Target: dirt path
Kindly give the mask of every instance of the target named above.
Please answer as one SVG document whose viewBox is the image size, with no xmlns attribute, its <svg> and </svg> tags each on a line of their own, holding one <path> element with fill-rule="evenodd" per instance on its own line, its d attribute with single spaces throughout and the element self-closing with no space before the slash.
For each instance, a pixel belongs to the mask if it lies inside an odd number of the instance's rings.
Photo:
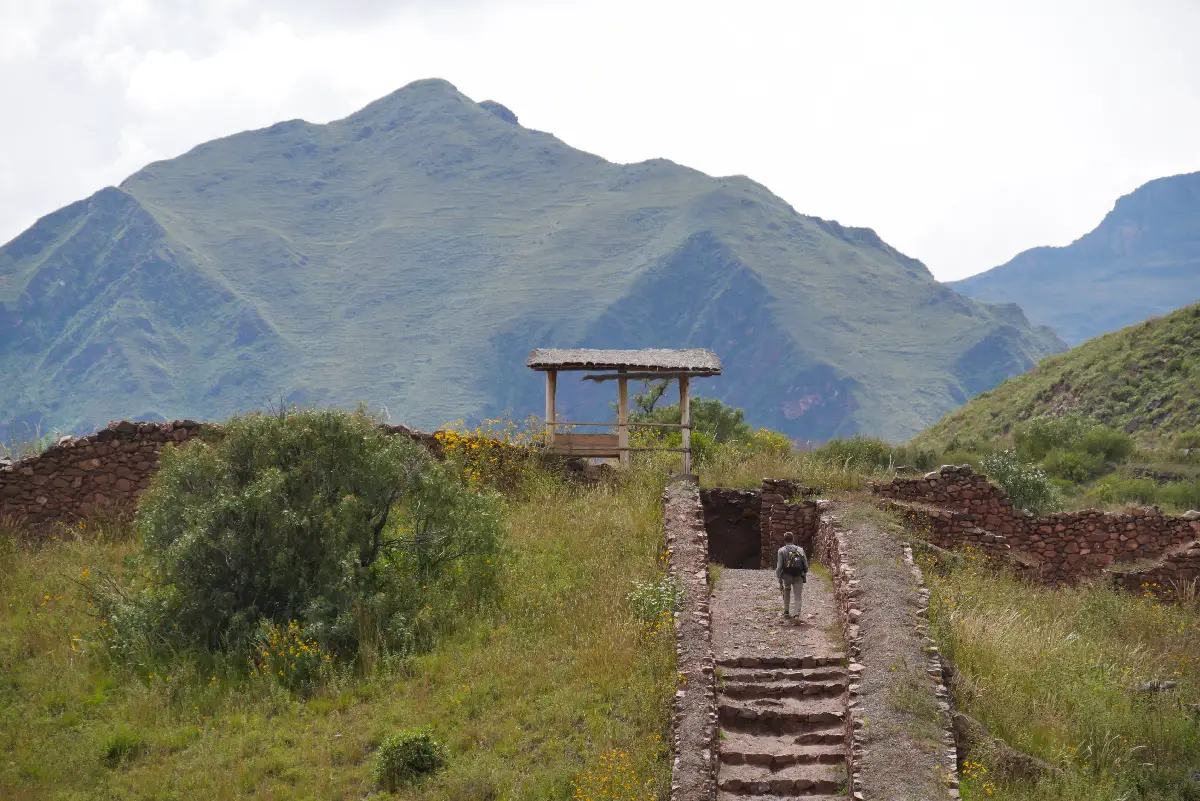
<svg viewBox="0 0 1200 801">
<path fill-rule="evenodd" d="M 882 530 L 870 519 L 854 522 L 846 544 L 861 587 L 859 627 L 862 633 L 859 659 L 865 667 L 860 676 L 858 703 L 869 724 L 866 730 L 866 746 L 870 755 L 861 766 L 865 796 L 882 801 L 934 801 L 953 797 L 946 787 L 946 771 L 941 713 L 929 677 L 930 667 L 916 628 L 918 603 L 915 578 L 903 561 L 903 542 Z"/>
<path fill-rule="evenodd" d="M 844 653 L 836 625 L 834 601 L 829 580 L 822 572 L 810 572 L 799 617 L 782 618 L 782 601 L 773 570 L 722 569 L 712 600 L 712 644 L 719 671 L 718 688 L 719 735 L 718 800 L 749 796 L 770 799 L 844 799 L 846 782 L 846 676 Z"/>
</svg>

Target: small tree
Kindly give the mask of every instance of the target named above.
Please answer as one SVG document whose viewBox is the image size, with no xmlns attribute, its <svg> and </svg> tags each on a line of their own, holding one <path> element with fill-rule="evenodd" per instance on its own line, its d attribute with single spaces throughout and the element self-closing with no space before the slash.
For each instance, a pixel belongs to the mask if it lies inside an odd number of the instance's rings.
<svg viewBox="0 0 1200 801">
<path fill-rule="evenodd" d="M 364 412 L 294 410 L 275 415 L 254 414 L 230 420 L 218 440 L 165 449 L 160 470 L 139 502 L 136 525 L 143 542 L 141 560 L 146 586 L 136 593 L 103 597 L 101 606 L 120 645 L 143 638 L 177 645 L 238 646 L 250 641 L 264 620 L 283 627 L 294 620 L 325 646 L 344 653 L 358 646 L 362 619 L 369 618 L 392 639 L 401 638 L 412 624 L 413 610 L 430 599 L 421 592 L 444 574 L 445 561 L 469 555 L 484 560 L 498 546 L 500 523 L 490 496 L 468 490 L 407 437 L 389 436 Z"/>
</svg>

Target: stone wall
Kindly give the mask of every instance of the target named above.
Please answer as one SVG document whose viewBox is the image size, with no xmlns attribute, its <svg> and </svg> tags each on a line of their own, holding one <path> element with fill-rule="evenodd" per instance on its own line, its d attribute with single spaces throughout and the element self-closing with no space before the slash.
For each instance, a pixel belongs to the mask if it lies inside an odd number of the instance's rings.
<svg viewBox="0 0 1200 801">
<path fill-rule="evenodd" d="M 809 499 L 793 503 L 793 499 L 810 495 L 812 490 L 794 481 L 785 479 L 764 479 L 762 483 L 760 514 L 761 538 L 759 567 L 774 569 L 776 552 L 784 544 L 783 535 L 789 531 L 794 534 L 796 544 L 803 546 L 807 554 L 813 552 L 813 540 L 817 530 L 819 519 L 817 504 Z"/>
<path fill-rule="evenodd" d="M 41 454 L 14 462 L 0 462 L 0 517 L 22 522 L 33 532 L 49 532 L 56 524 L 72 525 L 82 519 L 99 515 L 128 518 L 134 511 L 138 497 L 157 470 L 162 449 L 168 444 L 181 445 L 203 434 L 219 436 L 221 425 L 184 420 L 156 423 L 123 421 L 110 423 L 105 429 L 81 438 L 64 437 Z M 435 436 L 399 426 L 383 425 L 382 429 L 389 434 L 410 437 L 427 447 L 436 457 L 440 453 Z"/>
<path fill-rule="evenodd" d="M 678 687 L 673 703 L 674 755 L 670 801 L 713 801 L 716 797 L 717 745 L 717 715 L 715 663 L 712 649 L 708 578 L 708 542 L 699 490 L 693 483 L 680 481 L 669 485 L 663 493 L 664 541 L 669 554 L 668 571 L 678 582 L 681 591 L 675 616 Z"/>
<path fill-rule="evenodd" d="M 1188 560 L 1176 556 L 1200 535 L 1200 512 L 1191 511 L 1182 516 L 1167 516 L 1155 507 L 1116 513 L 1088 510 L 1037 517 L 1014 508 L 1003 491 L 966 467 L 947 466 L 920 479 L 895 479 L 889 483 L 872 485 L 877 495 L 898 502 L 893 504 L 911 523 L 927 529 L 930 540 L 941 548 L 956 549 L 969 545 L 986 553 L 1016 558 L 1021 574 L 1055 586 L 1075 583 L 1081 579 L 1098 576 L 1115 565 L 1145 561 L 1158 561 L 1171 554 L 1172 560 L 1151 569 L 1170 582 L 1186 582 L 1197 578 Z"/>
<path fill-rule="evenodd" d="M 1161 600 L 1173 600 L 1200 596 L 1200 539 L 1169 549 L 1161 559 L 1152 564 L 1124 571 L 1112 571 L 1113 586 L 1136 593 L 1149 592 Z"/>
<path fill-rule="evenodd" d="M 846 759 L 850 789 L 854 799 L 865 799 L 861 768 L 866 749 L 865 734 L 868 723 L 859 704 L 860 690 L 862 636 L 858 622 L 861 613 L 855 605 L 861 591 L 849 559 L 844 537 L 835 517 L 828 514 L 834 505 L 827 501 L 818 501 L 818 525 L 813 537 L 811 555 L 815 561 L 825 565 L 831 573 L 838 623 L 847 646 L 848 668 L 846 731 L 847 754 Z"/>
<path fill-rule="evenodd" d="M 708 533 L 709 560 L 733 568 L 758 568 L 760 563 L 761 538 L 760 525 L 760 492 L 756 490 L 743 490 L 723 488 L 706 488 L 701 491 L 705 528 Z"/>
<path fill-rule="evenodd" d="M 137 423 L 124 421 L 82 438 L 64 437 L 41 454 L 0 467 L 0 516 L 23 521 L 34 529 L 47 528 L 57 523 L 71 525 L 81 519 L 98 514 L 131 515 L 138 496 L 157 469 L 162 448 L 168 444 L 182 444 L 201 434 L 206 427 L 191 420 L 160 423 Z"/>
<path fill-rule="evenodd" d="M 887 484 L 872 482 L 872 490 L 880 497 L 919 502 L 978 515 L 980 521 L 999 533 L 1009 533 L 1003 529 L 1011 524 L 1011 518 L 1025 514 L 1015 510 L 1005 492 L 982 475 L 975 474 L 969 465 L 955 466 L 948 465 L 919 479 L 897 477 Z"/>
</svg>

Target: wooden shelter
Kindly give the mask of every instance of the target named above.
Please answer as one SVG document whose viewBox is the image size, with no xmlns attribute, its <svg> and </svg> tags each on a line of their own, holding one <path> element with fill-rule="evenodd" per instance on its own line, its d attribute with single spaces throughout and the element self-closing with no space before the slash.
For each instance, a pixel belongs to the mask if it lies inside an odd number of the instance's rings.
<svg viewBox="0 0 1200 801">
<path fill-rule="evenodd" d="M 546 373 L 546 401 L 545 424 L 551 452 L 565 455 L 600 458 L 619 458 L 623 465 L 629 465 L 631 452 L 635 450 L 669 450 L 683 452 L 683 472 L 691 473 L 690 378 L 720 375 L 722 367 L 720 360 L 710 349 L 680 349 L 603 350 L 599 349 L 534 349 L 527 360 L 527 367 Z M 614 422 L 584 422 L 558 421 L 555 409 L 557 374 L 562 371 L 600 371 L 582 379 L 600 382 L 614 380 L 618 381 L 618 419 Z M 679 383 L 681 418 L 679 423 L 630 423 L 629 418 L 628 385 L 629 380 L 664 379 L 676 378 Z M 682 448 L 632 448 L 629 443 L 629 429 L 634 426 L 675 428 L 682 429 Z M 597 434 L 557 433 L 558 426 L 593 426 L 616 427 L 617 434 Z"/>
</svg>

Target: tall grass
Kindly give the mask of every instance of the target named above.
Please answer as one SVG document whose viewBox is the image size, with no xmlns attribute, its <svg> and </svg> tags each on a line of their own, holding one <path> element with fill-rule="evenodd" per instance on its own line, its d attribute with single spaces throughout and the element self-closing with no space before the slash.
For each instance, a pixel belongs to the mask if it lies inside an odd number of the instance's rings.
<svg viewBox="0 0 1200 801">
<path fill-rule="evenodd" d="M 1061 775 L 1032 784 L 999 781 L 993 772 L 988 779 L 997 786 L 996 796 L 1017 801 L 1110 801 L 1114 799 L 1200 799 L 1200 784 L 1192 772 L 1200 768 L 1200 717 L 1192 706 L 1200 702 L 1200 607 L 1174 607 L 1100 587 L 1054 590 L 1034 587 L 994 573 L 977 559 L 968 558 L 963 567 L 944 574 L 929 569 L 932 626 L 940 648 L 954 662 L 959 674 L 955 688 L 957 705 L 986 724 L 996 737 L 1061 769 Z M 1177 682 L 1173 690 L 1144 690 L 1152 680 Z M 982 784 L 973 789 L 968 781 L 967 798 L 983 797 Z"/>
<path fill-rule="evenodd" d="M 449 750 L 446 770 L 397 796 L 410 799 L 563 799 L 603 778 L 618 752 L 622 777 L 637 775 L 642 798 L 666 797 L 671 766 L 665 745 L 675 678 L 672 631 L 637 620 L 627 597 L 635 581 L 654 581 L 662 575 L 659 499 L 662 478 L 639 473 L 618 484 L 579 489 L 533 473 L 507 509 L 510 545 L 499 610 L 461 626 L 427 653 L 365 665 L 342 665 L 309 694 L 290 693 L 275 682 L 252 676 L 243 662 L 182 652 L 167 663 L 137 666 L 112 663 L 97 646 L 99 627 L 76 580 L 99 568 L 117 572 L 137 543 L 112 535 L 53 541 L 37 547 L 0 539 L 0 754 L 0 798 L 314 798 L 361 797 L 372 794 L 371 759 L 385 735 L 429 723 Z"/>
</svg>

